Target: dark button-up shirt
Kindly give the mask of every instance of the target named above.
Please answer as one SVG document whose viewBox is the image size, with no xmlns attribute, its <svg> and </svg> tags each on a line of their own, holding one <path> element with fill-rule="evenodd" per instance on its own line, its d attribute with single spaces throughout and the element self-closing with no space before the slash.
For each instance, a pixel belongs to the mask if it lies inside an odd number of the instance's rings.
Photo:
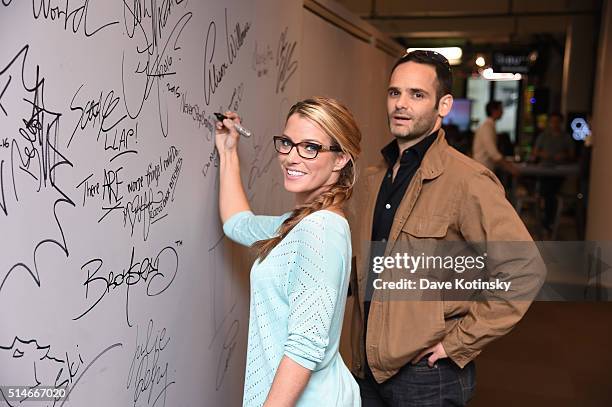
<svg viewBox="0 0 612 407">
<path fill-rule="evenodd" d="M 436 131 L 402 153 L 400 160 L 400 165 L 395 178 L 393 178 L 393 168 L 399 157 L 399 147 L 396 139 L 381 150 L 383 156 L 388 165 L 388 170 L 382 182 L 378 195 L 374 212 L 372 234 L 371 241 L 387 241 L 396 211 L 416 171 L 419 167 L 425 154 L 437 137 L 437 131 Z"/>
<path fill-rule="evenodd" d="M 377 242 L 387 242 L 396 211 L 416 171 L 420 166 L 424 156 L 429 148 L 437 138 L 438 132 L 436 131 L 403 152 L 400 159 L 399 154 L 399 146 L 396 140 L 384 147 L 381 152 L 388 166 L 388 170 L 381 184 L 374 211 L 372 233 L 371 240 Z M 366 331 L 370 304 L 373 276 L 370 268 L 364 308 Z M 384 253 L 375 253 L 376 249 L 384 250 L 384 244 L 373 247 L 372 256 L 382 256 Z M 399 157 L 400 165 L 396 175 L 393 179 L 393 168 Z"/>
</svg>

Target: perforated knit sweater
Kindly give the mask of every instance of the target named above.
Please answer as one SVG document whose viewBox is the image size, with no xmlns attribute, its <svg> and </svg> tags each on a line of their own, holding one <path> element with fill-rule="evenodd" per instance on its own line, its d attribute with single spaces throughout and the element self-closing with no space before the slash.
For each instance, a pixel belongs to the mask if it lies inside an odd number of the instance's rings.
<svg viewBox="0 0 612 407">
<path fill-rule="evenodd" d="M 243 406 L 262 406 L 270 389 L 281 358 L 285 355 L 313 373 L 296 406 L 360 406 L 359 388 L 338 352 L 348 284 L 351 254 L 350 231 L 346 219 L 332 211 L 322 210 L 309 215 L 299 222 L 262 262 L 255 261 L 250 274 L 251 289 L 249 330 Z M 258 240 L 266 239 L 275 235 L 280 225 L 289 216 L 255 216 L 250 210 L 233 215 L 223 226 L 225 234 L 233 240 L 247 246 Z"/>
</svg>

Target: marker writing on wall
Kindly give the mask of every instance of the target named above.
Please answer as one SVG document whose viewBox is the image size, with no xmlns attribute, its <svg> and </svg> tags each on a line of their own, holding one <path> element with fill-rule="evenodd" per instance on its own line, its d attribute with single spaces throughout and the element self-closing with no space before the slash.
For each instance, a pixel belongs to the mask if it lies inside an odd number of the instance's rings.
<svg viewBox="0 0 612 407">
<path fill-rule="evenodd" d="M 238 124 L 234 123 L 234 125 L 238 133 L 245 137 L 250 137 L 252 136 L 252 132 Z M 222 122 L 223 120 L 229 118 L 224 115 L 220 113 L 214 113 L 218 121 Z"/>
</svg>

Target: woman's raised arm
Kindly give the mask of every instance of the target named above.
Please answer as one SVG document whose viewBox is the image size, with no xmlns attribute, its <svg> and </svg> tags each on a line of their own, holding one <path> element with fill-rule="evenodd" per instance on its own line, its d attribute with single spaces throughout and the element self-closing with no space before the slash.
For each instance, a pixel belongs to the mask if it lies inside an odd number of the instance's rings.
<svg viewBox="0 0 612 407">
<path fill-rule="evenodd" d="M 224 224 L 232 215 L 246 210 L 250 210 L 250 206 L 248 202 L 240 176 L 240 166 L 237 148 L 239 135 L 234 126 L 235 123 L 240 125 L 240 119 L 236 113 L 232 112 L 226 112 L 223 122 L 217 122 L 216 128 L 215 139 L 216 146 L 220 157 L 220 168 L 219 172 L 220 176 L 219 207 L 221 220 Z"/>
</svg>

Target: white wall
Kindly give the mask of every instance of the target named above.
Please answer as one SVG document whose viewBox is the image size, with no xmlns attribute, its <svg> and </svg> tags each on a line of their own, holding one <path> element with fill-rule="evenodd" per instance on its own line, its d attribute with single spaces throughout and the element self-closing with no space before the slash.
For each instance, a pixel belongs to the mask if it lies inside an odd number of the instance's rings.
<svg viewBox="0 0 612 407">
<path fill-rule="evenodd" d="M 355 116 L 362 132 L 362 156 L 359 161 L 362 168 L 375 162 L 380 156 L 379 149 L 390 140 L 386 115 L 386 92 L 389 70 L 396 59 L 375 47 L 358 39 L 307 10 L 304 10 L 302 53 L 303 69 L 301 73 L 301 97 L 317 95 L 333 97 L 346 104 Z"/>
</svg>

